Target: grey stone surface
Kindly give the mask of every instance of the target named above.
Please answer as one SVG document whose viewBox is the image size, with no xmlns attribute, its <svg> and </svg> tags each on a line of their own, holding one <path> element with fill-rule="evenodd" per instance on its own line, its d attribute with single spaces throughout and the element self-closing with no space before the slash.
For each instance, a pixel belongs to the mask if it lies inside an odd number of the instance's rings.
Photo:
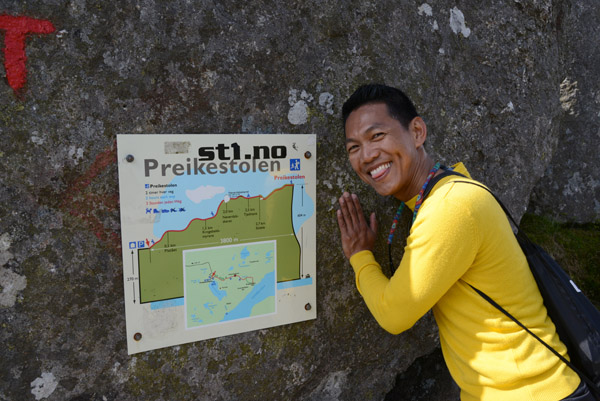
<svg viewBox="0 0 600 401">
<path fill-rule="evenodd" d="M 375 324 L 354 288 L 353 275 L 341 252 L 335 218 L 335 200 L 346 189 L 360 194 L 366 209 L 378 212 L 381 230 L 376 252 L 384 256 L 385 231 L 397 202 L 380 198 L 355 177 L 346 160 L 339 118 L 342 101 L 361 83 L 377 81 L 399 86 L 412 96 L 429 126 L 428 151 L 443 162 L 465 161 L 473 175 L 493 188 L 518 216 L 526 209 L 531 190 L 547 168 L 558 142 L 562 84 L 566 75 L 561 57 L 582 57 L 576 50 L 566 56 L 564 35 L 578 36 L 579 24 L 560 22 L 567 14 L 574 22 L 585 8 L 562 12 L 569 2 L 538 0 L 485 3 L 478 2 L 316 1 L 270 2 L 125 0 L 120 2 L 42 0 L 2 1 L 0 12 L 50 20 L 58 31 L 50 35 L 30 35 L 27 40 L 27 85 L 18 95 L 4 81 L 0 82 L 0 326 L 0 400 L 216 400 L 245 399 L 381 400 L 412 362 L 437 347 L 436 330 L 430 314 L 402 336 L 388 335 Z M 127 356 L 126 352 L 115 145 L 115 136 L 120 133 L 151 134 L 202 133 L 310 133 L 318 135 L 318 320 Z M 583 93 L 593 78 L 570 78 Z"/>
<path fill-rule="evenodd" d="M 598 67 L 600 63 L 600 51 L 597 40 L 600 36 L 600 9 L 597 2 L 590 0 L 561 2 L 558 7 L 560 22 L 558 27 L 561 70 L 560 100 L 561 108 L 557 123 L 559 134 L 559 140 L 551 163 L 536 186 L 531 199 L 530 210 L 538 214 L 550 215 L 557 220 L 583 223 L 600 220 L 600 164 L 598 160 L 600 152 L 600 82 L 598 78 Z"/>
<path fill-rule="evenodd" d="M 437 349 L 428 355 L 419 358 L 404 372 L 398 375 L 394 388 L 386 396 L 384 401 L 403 401 L 407 400 L 416 401 L 439 401 L 458 400 L 460 395 L 460 389 L 453 381 L 446 367 L 441 350 Z"/>
</svg>

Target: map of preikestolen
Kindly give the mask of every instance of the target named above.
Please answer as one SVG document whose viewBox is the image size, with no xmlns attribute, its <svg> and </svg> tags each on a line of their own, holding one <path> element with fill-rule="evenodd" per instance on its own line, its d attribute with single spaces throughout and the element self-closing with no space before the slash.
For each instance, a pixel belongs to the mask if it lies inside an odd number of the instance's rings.
<svg viewBox="0 0 600 401">
<path fill-rule="evenodd" d="M 183 251 L 204 246 L 213 247 L 219 244 L 247 242 L 257 239 L 276 239 L 281 261 L 276 281 L 300 280 L 300 247 L 293 228 L 292 211 L 293 194 L 295 185 L 287 184 L 273 191 L 265 197 L 258 195 L 253 197 L 240 195 L 235 198 L 221 201 L 213 216 L 204 218 L 194 218 L 184 230 L 170 230 L 165 232 L 160 240 L 149 247 L 138 250 L 140 273 L 140 302 L 144 303 L 182 297 L 184 293 L 183 271 L 181 267 L 183 262 Z"/>
<path fill-rule="evenodd" d="M 276 241 L 269 241 L 235 245 L 207 248 L 184 252 L 184 272 L 186 315 L 186 327 L 190 328 L 202 325 L 272 313 L 276 312 L 275 294 L 276 290 Z"/>
<path fill-rule="evenodd" d="M 129 354 L 141 351 L 316 318 L 315 198 L 316 174 L 316 138 L 312 135 L 118 135 L 118 146 L 125 299 Z"/>
</svg>

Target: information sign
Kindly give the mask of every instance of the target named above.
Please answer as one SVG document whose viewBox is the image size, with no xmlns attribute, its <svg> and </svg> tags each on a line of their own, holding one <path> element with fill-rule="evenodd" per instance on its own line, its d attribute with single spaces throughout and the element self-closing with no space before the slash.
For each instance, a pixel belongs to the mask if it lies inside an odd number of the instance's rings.
<svg viewBox="0 0 600 401">
<path fill-rule="evenodd" d="M 314 135 L 117 135 L 124 287 L 128 350 L 129 354 L 195 341 L 308 320 L 316 318 L 316 205 L 316 139 Z"/>
</svg>

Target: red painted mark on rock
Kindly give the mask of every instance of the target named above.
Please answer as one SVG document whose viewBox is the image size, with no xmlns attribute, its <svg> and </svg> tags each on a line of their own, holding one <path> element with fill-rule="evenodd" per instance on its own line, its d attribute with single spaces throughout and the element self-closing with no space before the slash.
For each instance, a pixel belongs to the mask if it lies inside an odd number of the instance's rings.
<svg viewBox="0 0 600 401">
<path fill-rule="evenodd" d="M 64 210 L 68 211 L 71 215 L 81 219 L 96 236 L 100 240 L 104 242 L 113 250 L 119 253 L 121 248 L 120 234 L 113 229 L 105 227 L 101 220 L 95 213 L 107 212 L 111 212 L 119 208 L 119 203 L 117 194 L 101 194 L 85 193 L 86 188 L 89 187 L 96 177 L 106 170 L 110 165 L 117 162 L 116 147 L 116 141 L 112 146 L 98 155 L 87 171 L 72 181 L 66 190 L 61 195 L 63 199 L 60 206 Z"/>
<path fill-rule="evenodd" d="M 55 28 L 50 21 L 21 16 L 10 16 L 3 13 L 0 17 L 0 30 L 5 30 L 4 46 L 3 50 L 4 56 L 4 65 L 9 86 L 16 92 L 20 90 L 25 85 L 27 72 L 26 65 L 25 39 L 27 34 L 48 34 L 54 32 Z"/>
</svg>

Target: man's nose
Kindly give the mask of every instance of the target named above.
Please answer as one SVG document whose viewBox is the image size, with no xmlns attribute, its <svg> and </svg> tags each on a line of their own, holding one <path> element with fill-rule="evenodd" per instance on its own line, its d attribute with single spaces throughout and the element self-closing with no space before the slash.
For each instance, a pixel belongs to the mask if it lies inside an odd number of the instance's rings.
<svg viewBox="0 0 600 401">
<path fill-rule="evenodd" d="M 370 162 L 374 160 L 378 157 L 380 152 L 378 147 L 373 145 L 364 145 L 362 149 L 362 153 L 363 153 L 362 157 L 364 162 L 366 163 Z"/>
</svg>

